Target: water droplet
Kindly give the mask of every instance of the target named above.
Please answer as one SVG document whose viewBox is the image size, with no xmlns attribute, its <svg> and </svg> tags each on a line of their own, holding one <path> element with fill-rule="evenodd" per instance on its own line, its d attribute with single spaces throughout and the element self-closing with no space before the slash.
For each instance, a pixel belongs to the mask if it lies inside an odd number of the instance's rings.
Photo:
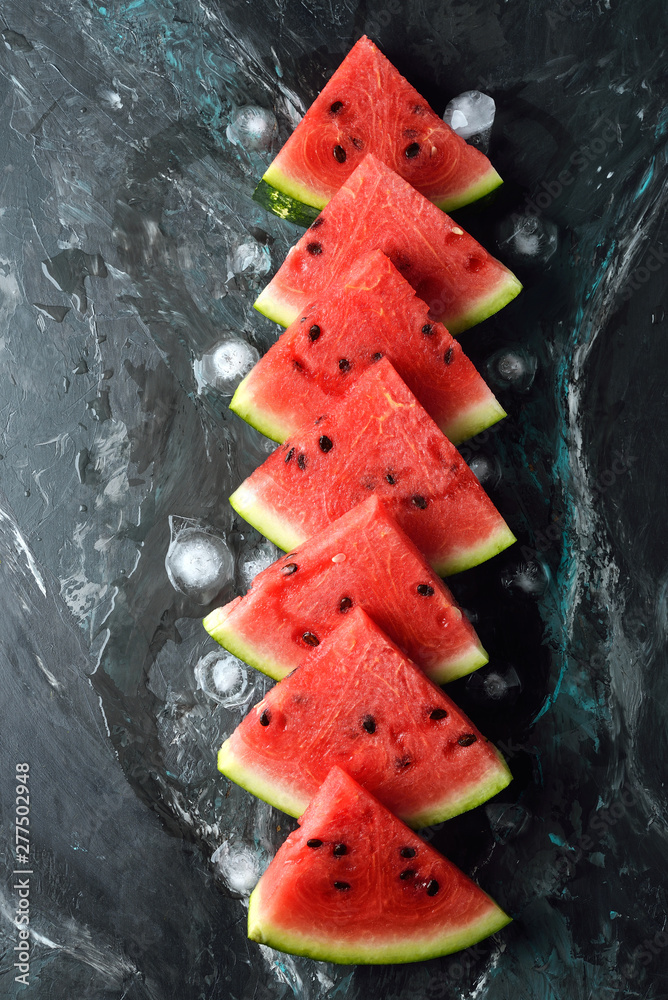
<svg viewBox="0 0 668 1000">
<path fill-rule="evenodd" d="M 170 516 L 171 541 L 165 560 L 165 567 L 172 586 L 202 606 L 210 603 L 231 579 L 234 571 L 234 560 L 225 540 L 209 532 L 190 519 Z"/>
<path fill-rule="evenodd" d="M 467 692 L 479 703 L 486 704 L 490 702 L 503 703 L 507 706 L 515 703 L 522 690 L 522 684 L 515 668 L 511 665 L 484 668 L 470 675 L 466 682 Z"/>
<path fill-rule="evenodd" d="M 234 112 L 226 129 L 226 136 L 230 142 L 248 151 L 262 152 L 269 151 L 278 135 L 278 126 L 276 118 L 272 112 L 264 108 L 253 105 L 247 105 L 239 108 Z"/>
</svg>

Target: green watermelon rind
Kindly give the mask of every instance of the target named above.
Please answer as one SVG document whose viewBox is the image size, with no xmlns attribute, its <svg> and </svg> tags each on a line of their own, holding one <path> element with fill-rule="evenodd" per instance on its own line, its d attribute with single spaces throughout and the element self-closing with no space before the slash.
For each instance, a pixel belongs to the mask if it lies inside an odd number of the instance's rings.
<svg viewBox="0 0 668 1000">
<path fill-rule="evenodd" d="M 513 779 L 511 773 L 502 757 L 498 753 L 498 767 L 489 770 L 483 779 L 470 786 L 465 792 L 455 798 L 451 796 L 440 803 L 433 804 L 422 812 L 412 815 L 399 815 L 403 822 L 412 828 L 418 829 L 444 822 L 473 809 L 486 802 L 507 787 Z M 221 773 L 254 796 L 296 818 L 302 815 L 308 805 L 308 800 L 292 794 L 285 787 L 279 787 L 258 770 L 252 770 L 235 756 L 230 738 L 223 743 L 218 753 L 217 766 Z"/>
<path fill-rule="evenodd" d="M 262 918 L 262 879 L 250 896 L 248 918 L 248 938 L 281 951 L 338 964 L 400 964 L 427 960 L 463 950 L 499 931 L 513 920 L 505 914 L 489 896 L 489 910 L 482 916 L 464 927 L 430 936 L 427 926 L 419 928 L 412 940 L 400 939 L 389 942 L 379 942 L 375 945 L 362 942 L 338 942 L 332 939 L 331 934 L 319 938 L 312 934 L 298 934 L 273 925 Z"/>
<path fill-rule="evenodd" d="M 440 428 L 453 444 L 458 445 L 505 418 L 508 415 L 494 396 L 482 402 L 474 405 L 457 415 L 456 419 L 438 424 Z M 254 403 L 252 394 L 247 389 L 254 371 L 250 371 L 239 384 L 229 405 L 229 409 L 236 413 L 243 420 L 263 434 L 281 444 L 298 427 L 289 427 L 269 415 Z"/>
<path fill-rule="evenodd" d="M 318 195 L 307 187 L 294 181 L 273 162 L 263 176 L 253 195 L 254 200 L 280 217 L 296 224 L 308 227 L 323 208 L 327 205 L 329 200 Z M 488 171 L 475 182 L 451 197 L 432 201 L 437 207 L 448 213 L 470 204 L 486 196 L 503 184 L 503 180 L 491 164 Z"/>
<path fill-rule="evenodd" d="M 276 681 L 280 681 L 294 669 L 294 664 L 282 664 L 277 660 L 262 654 L 230 627 L 226 627 L 229 616 L 221 613 L 225 609 L 217 608 L 203 620 L 204 628 L 218 643 L 235 656 Z M 464 653 L 429 668 L 421 668 L 431 680 L 440 685 L 452 682 L 470 674 L 489 662 L 489 657 L 479 640 L 472 640 Z"/>
<path fill-rule="evenodd" d="M 299 534 L 295 529 L 261 501 L 254 489 L 245 480 L 229 499 L 230 504 L 238 514 L 280 548 L 287 552 L 306 541 L 308 536 Z M 433 569 L 441 576 L 450 576 L 483 563 L 503 551 L 516 542 L 516 538 L 506 523 L 502 521 L 496 531 L 486 538 L 478 545 L 462 551 L 441 563 L 431 563 Z"/>
<path fill-rule="evenodd" d="M 453 336 L 480 323 L 506 306 L 522 291 L 522 284 L 512 272 L 506 271 L 493 291 L 477 300 L 465 313 L 458 317 L 447 316 L 440 320 Z M 286 328 L 298 317 L 300 310 L 270 294 L 271 282 L 259 295 L 253 307 L 264 316 Z"/>
<path fill-rule="evenodd" d="M 308 228 L 319 214 L 320 209 L 292 197 L 279 187 L 266 182 L 266 173 L 257 186 L 253 194 L 253 199 L 264 208 L 279 217 L 294 224 Z"/>
</svg>

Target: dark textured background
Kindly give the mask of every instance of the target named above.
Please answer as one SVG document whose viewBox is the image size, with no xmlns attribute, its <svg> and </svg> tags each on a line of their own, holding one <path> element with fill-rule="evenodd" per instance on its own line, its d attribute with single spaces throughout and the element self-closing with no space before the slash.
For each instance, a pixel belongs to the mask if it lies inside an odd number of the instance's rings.
<svg viewBox="0 0 668 1000">
<path fill-rule="evenodd" d="M 0 433 L 0 730 L 2 859 L 8 873 L 0 890 L 0 994 L 58 1000 L 241 998 L 550 998 L 667 997 L 665 727 L 668 534 L 665 529 L 666 275 L 666 24 L 663 4 L 598 0 L 455 0 L 348 4 L 289 0 L 52 2 L 0 2 Z M 512 415 L 495 432 L 464 447 L 467 459 L 484 457 L 502 472 L 493 496 L 521 539 L 516 551 L 452 583 L 493 656 L 489 668 L 450 691 L 505 752 L 517 778 L 501 799 L 427 834 L 517 919 L 502 935 L 458 956 L 408 967 L 352 969 L 281 956 L 246 941 L 243 880 L 262 869 L 292 822 L 216 776 L 215 750 L 265 684 L 249 671 L 241 697 L 225 706 L 209 697 L 194 669 L 215 647 L 199 624 L 204 608 L 173 590 L 165 571 L 170 515 L 190 518 L 227 540 L 237 566 L 222 598 L 243 590 L 244 565 L 271 553 L 225 504 L 230 491 L 267 453 L 267 443 L 227 411 L 228 395 L 198 389 L 197 362 L 222 337 L 240 337 L 262 352 L 278 330 L 252 311 L 252 301 L 299 231 L 265 213 L 249 196 L 271 154 L 245 151 L 226 137 L 230 116 L 249 102 L 275 111 L 283 139 L 345 52 L 366 31 L 440 112 L 452 95 L 472 87 L 492 93 L 498 105 L 490 155 L 507 182 L 494 204 L 457 215 L 492 250 L 500 219 L 533 211 L 559 225 L 560 248 L 547 265 L 514 264 L 527 289 L 513 305 L 462 338 L 483 371 L 499 349 L 527 350 L 538 375 L 526 391 L 499 392 Z M 14 983 L 13 776 L 16 761 L 30 762 L 32 859 L 30 987 Z M 491 672 L 502 676 L 504 697 L 493 700 L 483 682 Z"/>
</svg>

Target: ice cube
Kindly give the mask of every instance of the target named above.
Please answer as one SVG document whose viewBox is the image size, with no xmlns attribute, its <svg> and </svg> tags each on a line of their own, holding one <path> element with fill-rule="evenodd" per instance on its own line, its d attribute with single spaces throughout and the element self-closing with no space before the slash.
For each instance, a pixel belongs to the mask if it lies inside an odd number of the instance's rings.
<svg viewBox="0 0 668 1000">
<path fill-rule="evenodd" d="M 246 590 L 250 587 L 255 576 L 276 561 L 282 553 L 278 549 L 274 544 L 268 541 L 263 541 L 251 548 L 243 555 L 240 566 L 240 572 L 241 580 Z"/>
<path fill-rule="evenodd" d="M 191 519 L 169 516 L 171 536 L 170 544 L 165 560 L 165 567 L 172 586 L 202 606 L 209 604 L 232 578 L 234 570 L 234 559 L 224 539 L 199 526 L 197 522 Z"/>
<path fill-rule="evenodd" d="M 270 150 L 278 134 L 278 126 L 276 118 L 272 112 L 259 106 L 247 105 L 236 109 L 231 118 L 226 130 L 226 135 L 229 141 L 248 151 L 262 152 Z"/>
<path fill-rule="evenodd" d="M 225 395 L 231 395 L 239 383 L 259 359 L 259 351 L 244 341 L 237 339 L 221 341 L 194 363 L 194 373 L 200 394 L 208 388 L 212 388 Z"/>
<path fill-rule="evenodd" d="M 471 90 L 458 95 L 449 102 L 444 112 L 443 119 L 456 133 L 469 142 L 484 150 L 488 148 L 491 131 L 495 115 L 495 103 L 492 97 L 479 91 Z"/>
<path fill-rule="evenodd" d="M 239 897 L 245 897 L 249 896 L 259 879 L 261 873 L 260 860 L 249 846 L 239 841 L 224 842 L 213 854 L 211 860 L 230 892 Z"/>
<path fill-rule="evenodd" d="M 486 367 L 490 381 L 498 388 L 510 388 L 520 392 L 528 390 L 532 384 L 535 377 L 537 366 L 537 358 L 521 347 L 509 347 L 497 351 L 488 359 Z"/>
<path fill-rule="evenodd" d="M 196 665 L 194 671 L 196 681 L 199 688 L 212 699 L 227 708 L 232 708 L 244 704 L 250 696 L 247 671 L 245 665 L 230 653 L 224 650 L 214 650 L 201 658 Z"/>
<path fill-rule="evenodd" d="M 547 588 L 549 580 L 547 567 L 536 559 L 521 559 L 510 565 L 504 571 L 501 578 L 502 585 L 506 590 L 530 597 L 540 597 Z"/>
<path fill-rule="evenodd" d="M 236 275 L 246 275 L 252 277 L 261 277 L 268 273 L 272 265 L 270 252 L 267 246 L 263 246 L 254 240 L 248 238 L 233 248 L 227 258 L 227 275 L 228 279 Z"/>
<path fill-rule="evenodd" d="M 497 245 L 503 255 L 510 263 L 536 266 L 546 263 L 554 254 L 558 248 L 559 238 L 558 228 L 552 220 L 533 214 L 513 214 L 502 220 L 497 227 L 496 232 Z"/>
<path fill-rule="evenodd" d="M 529 823 L 530 815 L 524 807 L 515 803 L 490 803 L 484 807 L 496 842 L 503 844 L 521 835 L 526 829 Z"/>
<path fill-rule="evenodd" d="M 493 456 L 482 452 L 473 456 L 468 463 L 471 470 L 484 488 L 488 491 L 495 489 L 500 483 L 502 476 L 502 471 L 501 464 L 497 456 Z"/>
</svg>

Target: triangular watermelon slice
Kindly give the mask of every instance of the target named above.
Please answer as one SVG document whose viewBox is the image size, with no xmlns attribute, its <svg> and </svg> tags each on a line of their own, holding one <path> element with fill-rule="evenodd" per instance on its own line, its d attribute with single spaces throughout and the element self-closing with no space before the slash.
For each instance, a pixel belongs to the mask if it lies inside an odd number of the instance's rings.
<svg viewBox="0 0 668 1000">
<path fill-rule="evenodd" d="M 334 766 L 302 817 L 299 828 L 285 840 L 249 898 L 248 937 L 280 950 L 325 961 L 348 964 L 404 963 L 424 960 L 461 950 L 500 930 L 511 921 L 495 902 L 449 861 L 421 839 L 339 768 Z"/>
<path fill-rule="evenodd" d="M 307 654 L 315 654 L 320 642 L 329 638 L 354 607 L 361 607 L 391 639 L 437 683 L 445 683 L 472 672 L 489 660 L 476 634 L 450 593 L 374 494 L 255 577 L 249 593 L 210 613 L 203 623 L 212 636 L 234 654 L 279 681 L 299 665 Z"/>
<path fill-rule="evenodd" d="M 515 276 L 451 219 L 370 153 L 350 176 L 328 205 L 288 254 L 280 269 L 255 302 L 255 308 L 270 318 L 286 326 L 302 315 L 307 306 L 334 282 L 347 275 L 353 263 L 374 248 L 382 250 L 427 304 L 433 319 L 442 322 L 454 335 L 500 310 L 518 294 L 522 286 Z"/>
<path fill-rule="evenodd" d="M 296 670 L 267 693 L 225 742 L 218 755 L 218 769 L 242 787 L 293 816 L 300 816 L 334 764 L 342 767 L 393 812 L 411 826 L 419 827 L 441 822 L 481 804 L 505 788 L 513 778 L 504 761 L 460 710 L 380 630 L 360 608 L 352 610 L 326 642 Z"/>
<path fill-rule="evenodd" d="M 239 514 L 286 551 L 298 545 L 375 492 L 434 569 L 443 576 L 477 565 L 506 548 L 516 539 L 458 452 L 427 414 L 385 358 L 364 373 L 344 397 L 331 407 L 329 414 L 304 426 L 276 451 L 235 491 L 229 501 Z"/>
<path fill-rule="evenodd" d="M 345 279 L 331 287 L 292 324 L 239 385 L 229 407 L 269 437 L 281 442 L 302 424 L 328 410 L 332 400 L 342 396 L 361 373 L 383 356 L 387 357 L 433 419 L 454 444 L 473 436 L 505 416 L 505 412 L 458 344 L 441 324 L 430 321 L 427 306 L 384 254 L 377 250 L 359 259 Z"/>
<path fill-rule="evenodd" d="M 341 186 L 366 153 L 372 153 L 443 210 L 450 211 L 484 196 L 501 184 L 502 180 L 485 155 L 468 144 L 437 116 L 427 103 L 365 35 L 355 44 L 265 173 L 256 198 L 272 209 L 276 193 L 321 210 Z M 278 215 L 300 221 L 299 203 L 290 212 L 289 202 L 283 197 Z"/>
</svg>

